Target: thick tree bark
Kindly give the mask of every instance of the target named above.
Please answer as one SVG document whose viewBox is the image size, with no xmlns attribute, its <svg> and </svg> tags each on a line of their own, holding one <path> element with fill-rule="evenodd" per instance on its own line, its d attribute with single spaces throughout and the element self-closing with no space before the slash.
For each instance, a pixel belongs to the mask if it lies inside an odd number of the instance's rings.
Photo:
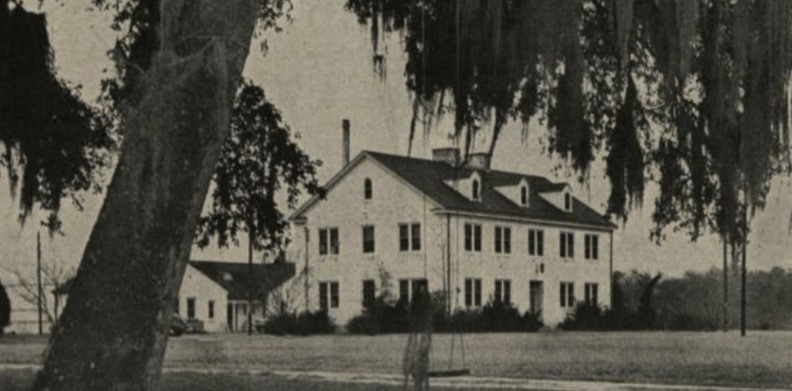
<svg viewBox="0 0 792 391">
<path fill-rule="evenodd" d="M 55 331 L 45 364 L 34 385 L 34 390 L 150 390 L 155 388 L 160 374 L 172 312 L 192 245 L 195 227 L 223 141 L 229 130 L 229 120 L 235 94 L 249 49 L 256 22 L 256 0 L 163 0 L 161 12 L 160 50 L 142 81 L 138 103 L 126 112 L 125 137 L 119 162 L 101 211 L 89 240 L 65 310 Z"/>
</svg>

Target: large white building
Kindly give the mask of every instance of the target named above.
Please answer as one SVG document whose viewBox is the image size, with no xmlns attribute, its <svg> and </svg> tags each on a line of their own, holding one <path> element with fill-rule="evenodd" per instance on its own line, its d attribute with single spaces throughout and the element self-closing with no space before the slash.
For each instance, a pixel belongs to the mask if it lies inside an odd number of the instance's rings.
<svg viewBox="0 0 792 391">
<path fill-rule="evenodd" d="M 367 151 L 360 153 L 328 182 L 324 198 L 315 197 L 304 204 L 292 215 L 293 231 L 292 254 L 297 254 L 303 271 L 305 303 L 311 310 L 326 309 L 340 326 L 363 311 L 363 303 L 387 291 L 392 297 L 409 299 L 420 285 L 428 286 L 430 292 L 444 292 L 449 299 L 446 304 L 450 310 L 478 308 L 493 300 L 511 302 L 521 311 L 539 311 L 546 325 L 552 326 L 562 321 L 578 301 L 586 301 L 609 307 L 613 232 L 616 227 L 602 215 L 574 197 L 569 185 L 526 174 L 491 170 L 486 154 L 472 154 L 463 162 L 457 149 L 434 149 L 432 160 L 412 158 Z"/>
</svg>

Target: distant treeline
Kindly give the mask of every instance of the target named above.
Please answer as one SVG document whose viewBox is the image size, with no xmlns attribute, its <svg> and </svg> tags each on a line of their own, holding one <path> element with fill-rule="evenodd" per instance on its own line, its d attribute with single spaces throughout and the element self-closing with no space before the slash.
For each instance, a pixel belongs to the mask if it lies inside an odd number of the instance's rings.
<svg viewBox="0 0 792 391">
<path fill-rule="evenodd" d="M 685 325 L 685 317 L 689 317 L 692 327 L 699 323 L 699 328 L 715 329 L 719 327 L 723 306 L 723 273 L 721 269 L 712 269 L 705 273 L 687 272 L 683 278 L 663 280 L 657 287 L 653 301 L 657 310 L 656 328 L 678 328 Z M 753 271 L 748 273 L 746 280 L 746 301 L 747 327 L 751 329 L 792 329 L 792 271 L 777 267 L 767 271 Z M 740 327 L 740 274 L 728 271 L 728 315 L 730 328 Z"/>
<path fill-rule="evenodd" d="M 723 307 L 723 270 L 714 268 L 706 272 L 688 272 L 681 278 L 666 278 L 660 275 L 651 275 L 634 271 L 627 274 L 619 272 L 614 273 L 612 300 L 610 308 L 599 308 L 582 305 L 560 327 L 571 330 L 635 330 L 639 329 L 674 330 L 715 330 L 721 328 L 724 310 L 726 310 L 729 328 L 738 328 L 740 323 L 740 275 L 731 271 L 728 272 L 728 306 Z M 792 329 L 792 272 L 776 267 L 769 271 L 751 271 L 747 276 L 746 300 L 747 304 L 747 327 L 751 329 Z"/>
</svg>

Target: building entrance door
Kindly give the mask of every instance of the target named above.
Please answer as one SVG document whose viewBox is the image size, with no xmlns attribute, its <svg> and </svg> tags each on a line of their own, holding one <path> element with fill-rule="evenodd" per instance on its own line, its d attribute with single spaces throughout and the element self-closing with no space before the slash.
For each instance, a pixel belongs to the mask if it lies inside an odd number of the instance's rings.
<svg viewBox="0 0 792 391">
<path fill-rule="evenodd" d="M 530 299 L 529 306 L 529 310 L 533 313 L 541 313 L 542 309 L 543 297 L 543 281 L 533 280 L 530 281 L 529 292 Z"/>
</svg>

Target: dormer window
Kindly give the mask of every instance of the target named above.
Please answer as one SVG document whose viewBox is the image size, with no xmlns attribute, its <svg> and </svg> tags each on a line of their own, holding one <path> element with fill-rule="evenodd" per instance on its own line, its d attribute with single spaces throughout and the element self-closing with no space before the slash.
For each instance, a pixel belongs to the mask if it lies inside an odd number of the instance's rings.
<svg viewBox="0 0 792 391">
<path fill-rule="evenodd" d="M 522 206 L 527 206 L 528 204 L 528 192 L 527 187 L 523 186 L 522 186 L 520 190 L 520 202 Z"/>
<path fill-rule="evenodd" d="M 364 181 L 364 198 L 368 200 L 372 198 L 373 191 L 372 186 L 372 181 L 368 178 L 367 177 Z"/>
<path fill-rule="evenodd" d="M 474 200 L 480 200 L 480 182 L 477 180 L 473 180 L 472 185 L 472 191 L 471 198 Z"/>
<path fill-rule="evenodd" d="M 571 213 L 574 206 L 574 200 L 571 187 L 567 184 L 556 184 L 547 191 L 537 193 L 539 194 L 537 195 L 551 204 L 560 211 Z"/>
</svg>

